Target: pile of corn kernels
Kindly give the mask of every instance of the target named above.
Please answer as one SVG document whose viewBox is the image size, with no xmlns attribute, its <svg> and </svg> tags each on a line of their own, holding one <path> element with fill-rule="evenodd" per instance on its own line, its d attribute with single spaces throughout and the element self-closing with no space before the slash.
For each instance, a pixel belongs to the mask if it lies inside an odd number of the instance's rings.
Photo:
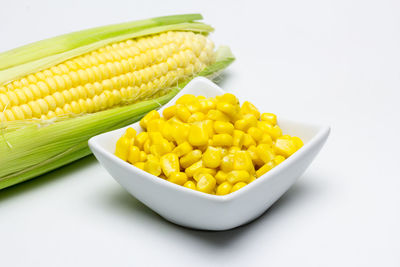
<svg viewBox="0 0 400 267">
<path fill-rule="evenodd" d="M 123 136 L 117 141 L 115 155 L 122 159 L 147 172 L 171 182 L 191 189 L 210 194 L 225 195 L 233 192 L 252 182 L 279 164 L 304 145 L 300 138 L 282 134 L 275 115 L 271 113 L 260 113 L 254 105 L 247 101 L 240 106 L 238 99 L 231 93 L 226 94 L 212 98 L 187 94 L 179 98 L 174 105 L 168 107 L 163 110 L 163 118 L 155 109 L 149 113 L 139 122 L 144 131 L 138 134 L 133 128 L 128 128 Z"/>
</svg>

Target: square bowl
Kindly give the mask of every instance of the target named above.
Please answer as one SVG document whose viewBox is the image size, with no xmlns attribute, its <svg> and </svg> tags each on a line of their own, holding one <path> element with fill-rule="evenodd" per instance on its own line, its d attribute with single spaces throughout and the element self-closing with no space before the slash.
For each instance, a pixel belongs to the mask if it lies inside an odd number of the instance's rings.
<svg viewBox="0 0 400 267">
<path fill-rule="evenodd" d="M 227 195 L 220 196 L 203 193 L 180 186 L 150 174 L 120 159 L 114 155 L 116 141 L 124 134 L 127 127 L 133 127 L 139 134 L 142 130 L 138 122 L 129 126 L 95 136 L 89 140 L 89 146 L 96 158 L 118 183 L 132 195 L 151 209 L 169 221 L 187 227 L 205 230 L 226 230 L 240 226 L 253 220 L 262 214 L 280 197 L 290 188 L 311 163 L 324 144 L 330 132 L 330 128 L 326 126 L 288 120 L 279 118 L 279 125 L 284 133 L 300 137 L 304 141 L 304 146 L 276 167 L 243 188 Z M 185 94 L 202 95 L 206 97 L 213 97 L 226 93 L 222 89 L 208 79 L 199 77 L 194 79 L 169 102 L 160 109 L 161 113 L 164 108 L 174 104 L 179 97 Z M 261 112 L 264 107 L 260 107 Z"/>
</svg>

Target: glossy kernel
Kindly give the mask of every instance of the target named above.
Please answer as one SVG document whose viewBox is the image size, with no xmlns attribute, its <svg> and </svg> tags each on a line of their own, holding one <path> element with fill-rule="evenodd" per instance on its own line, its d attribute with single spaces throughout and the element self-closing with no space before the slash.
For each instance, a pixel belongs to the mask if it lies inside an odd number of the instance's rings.
<svg viewBox="0 0 400 267">
<path fill-rule="evenodd" d="M 180 160 L 181 167 L 186 169 L 187 168 L 193 164 L 198 161 L 202 158 L 202 152 L 199 150 L 194 150 L 181 157 Z"/>
<path fill-rule="evenodd" d="M 180 171 L 180 167 L 179 160 L 178 156 L 174 153 L 169 153 L 164 155 L 160 158 L 160 162 L 163 173 L 168 177 L 172 174 L 170 173 L 178 172 Z"/>
<path fill-rule="evenodd" d="M 207 150 L 205 152 L 202 157 L 205 167 L 212 168 L 216 168 L 220 165 L 221 161 L 221 151 L 215 147 L 209 146 Z"/>
<path fill-rule="evenodd" d="M 173 171 L 167 179 L 167 180 L 173 183 L 180 185 L 184 185 L 187 181 L 188 180 L 187 175 L 183 172 L 174 172 Z"/>
<path fill-rule="evenodd" d="M 216 195 L 226 195 L 230 193 L 232 189 L 232 184 L 228 182 L 224 182 L 220 184 L 217 188 Z"/>
<path fill-rule="evenodd" d="M 208 139 L 209 139 L 207 130 L 205 128 L 202 123 L 191 124 L 189 131 L 188 140 L 191 145 L 196 146 L 200 146 L 207 145 L 208 143 Z"/>
<path fill-rule="evenodd" d="M 256 107 L 251 103 L 247 101 L 245 101 L 242 105 L 241 110 L 242 114 L 250 114 L 254 115 L 258 120 L 260 117 L 260 113 Z"/>
<path fill-rule="evenodd" d="M 212 193 L 216 185 L 216 181 L 214 177 L 212 175 L 208 174 L 202 174 L 199 178 L 196 187 L 198 191 L 206 193 Z"/>
<path fill-rule="evenodd" d="M 154 119 L 159 119 L 160 117 L 159 113 L 155 110 L 153 110 L 146 114 L 140 121 L 140 125 L 143 129 L 147 129 L 147 126 L 148 122 Z"/>
<path fill-rule="evenodd" d="M 190 189 L 195 190 L 196 190 L 196 186 L 195 182 L 191 181 L 187 181 L 183 186 Z"/>
<path fill-rule="evenodd" d="M 232 123 L 228 122 L 220 121 L 215 121 L 214 124 L 214 129 L 217 134 L 222 134 L 224 133 L 232 135 L 234 131 L 234 127 Z"/>
<path fill-rule="evenodd" d="M 236 191 L 242 188 L 248 184 L 244 182 L 239 182 L 234 185 L 233 186 L 231 190 L 231 193 Z"/>
<path fill-rule="evenodd" d="M 227 134 L 215 134 L 212 139 L 212 142 L 213 146 L 232 146 L 233 142 L 233 137 L 231 135 Z"/>
</svg>

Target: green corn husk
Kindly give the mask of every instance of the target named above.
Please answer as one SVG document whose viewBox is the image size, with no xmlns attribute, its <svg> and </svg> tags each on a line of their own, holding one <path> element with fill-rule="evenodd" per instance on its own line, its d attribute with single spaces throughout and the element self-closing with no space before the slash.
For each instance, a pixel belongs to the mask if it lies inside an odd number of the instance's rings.
<svg viewBox="0 0 400 267">
<path fill-rule="evenodd" d="M 166 94 L 153 99 L 90 114 L 73 117 L 64 117 L 48 121 L 39 120 L 19 121 L 0 124 L 0 177 L 0 190 L 35 177 L 91 154 L 86 141 L 97 134 L 123 127 L 137 121 L 149 111 L 158 108 L 169 101 L 184 86 L 194 77 L 190 77 L 173 88 L 168 89 Z M 201 15 L 193 14 L 157 18 L 136 22 L 100 27 L 100 33 L 95 30 L 87 30 L 42 41 L 40 46 L 33 44 L 10 51 L 17 59 L 18 64 L 12 64 L 12 56 L 0 53 L 0 84 L 29 74 L 91 51 L 107 44 L 125 40 L 131 38 L 148 35 L 170 30 L 188 30 L 207 34 L 214 29 L 209 26 L 192 20 L 201 19 Z M 234 57 L 228 47 L 220 47 L 216 52 L 216 61 L 195 76 L 214 78 L 234 61 Z M 87 39 L 74 43 L 73 40 L 83 32 Z M 29 50 L 39 51 L 40 57 L 33 55 L 25 57 Z M 66 39 L 70 43 L 66 46 L 62 44 Z M 52 47 L 52 40 L 57 44 Z"/>
</svg>

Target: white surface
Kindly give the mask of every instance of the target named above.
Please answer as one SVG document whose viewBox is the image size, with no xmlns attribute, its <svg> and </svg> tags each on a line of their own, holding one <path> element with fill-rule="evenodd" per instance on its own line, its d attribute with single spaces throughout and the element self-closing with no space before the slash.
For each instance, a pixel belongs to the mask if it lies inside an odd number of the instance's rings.
<svg viewBox="0 0 400 267">
<path fill-rule="evenodd" d="M 0 266 L 262 266 L 400 266 L 400 215 L 399 142 L 400 34 L 400 1 L 337 0 L 327 1 L 192 1 L 164 1 L 157 3 L 146 1 L 98 1 L 88 2 L 72 1 L 3 1 L 0 13 L 1 51 L 27 42 L 82 28 L 132 19 L 175 13 L 200 11 L 217 30 L 211 37 L 218 43 L 229 44 L 238 58 L 226 73 L 222 86 L 258 105 L 268 102 L 269 110 L 282 116 L 323 122 L 332 126 L 332 133 L 326 145 L 316 160 L 294 187 L 267 212 L 255 222 L 231 231 L 217 233 L 188 230 L 165 221 L 134 199 L 120 187 L 92 157 L 87 158 L 30 182 L 0 192 Z"/>
<path fill-rule="evenodd" d="M 131 127 L 139 133 L 143 131 L 139 121 L 126 127 L 95 136 L 89 140 L 89 147 L 102 166 L 108 171 L 113 178 L 133 196 L 161 216 L 172 222 L 183 226 L 201 230 L 229 230 L 249 222 L 257 218 L 262 214 L 279 198 L 289 189 L 304 172 L 321 149 L 329 135 L 330 127 L 323 125 L 316 125 L 309 122 L 297 122 L 280 119 L 281 130 L 288 134 L 300 137 L 305 144 L 302 148 L 278 166 L 242 189 L 224 196 L 218 196 L 207 194 L 176 185 L 143 171 L 120 159 L 114 155 L 116 141 L 125 134 L 126 128 Z M 213 97 L 224 94 L 224 90 L 214 83 L 203 77 L 197 77 L 188 84 L 172 99 L 159 110 L 160 115 L 165 108 L 175 105 L 176 101 L 183 95 L 190 94 L 197 96 Z M 246 100 L 238 99 L 242 103 Z"/>
</svg>

